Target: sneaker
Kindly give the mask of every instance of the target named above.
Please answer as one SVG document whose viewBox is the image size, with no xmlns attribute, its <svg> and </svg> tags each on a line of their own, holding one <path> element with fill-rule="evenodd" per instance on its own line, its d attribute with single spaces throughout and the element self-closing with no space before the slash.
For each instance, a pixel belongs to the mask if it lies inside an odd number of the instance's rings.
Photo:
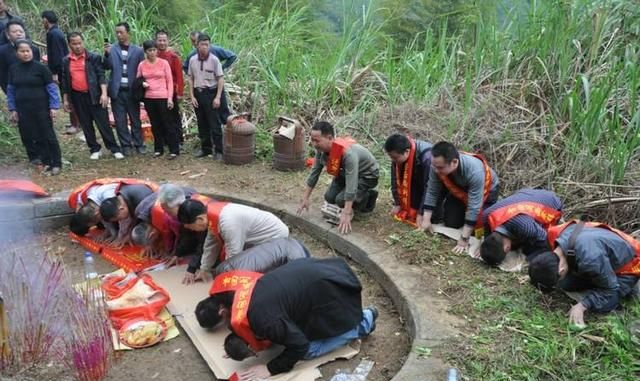
<svg viewBox="0 0 640 381">
<path fill-rule="evenodd" d="M 132 148 L 130 147 L 123 147 L 122 150 L 123 155 L 126 156 L 131 156 L 132 154 Z"/>
<path fill-rule="evenodd" d="M 156 158 L 161 156 L 164 154 L 161 152 L 154 152 L 154 157 L 156 157 Z"/>
<path fill-rule="evenodd" d="M 74 126 L 68 125 L 67 125 L 65 130 L 64 133 L 64 134 L 71 135 L 77 134 L 80 130 L 80 129 Z"/>
<path fill-rule="evenodd" d="M 92 160 L 97 160 L 101 157 L 101 153 L 102 152 L 99 151 L 91 153 L 90 158 Z"/>
<path fill-rule="evenodd" d="M 119 160 L 124 159 L 124 155 L 120 152 L 117 152 L 113 153 L 113 155 L 116 160 Z"/>
<path fill-rule="evenodd" d="M 142 145 L 144 146 L 136 147 L 136 149 L 137 153 L 142 155 L 146 154 L 147 148 L 146 150 L 146 146 Z"/>
<path fill-rule="evenodd" d="M 223 159 L 223 155 L 220 153 L 215 153 L 213 156 L 213 160 L 216 161 L 222 161 Z"/>
<path fill-rule="evenodd" d="M 38 167 L 43 165 L 41 159 L 37 158 L 30 161 L 31 166 L 32 165 Z"/>
<path fill-rule="evenodd" d="M 196 157 L 194 158 L 214 157 L 213 156 L 211 153 L 202 152 L 204 151 L 200 150 L 196 152 L 194 156 Z"/>
<path fill-rule="evenodd" d="M 375 331 L 376 327 L 376 321 L 379 315 L 379 311 L 378 311 L 377 307 L 376 307 L 372 305 L 365 308 L 365 310 L 370 310 L 372 314 L 373 318 L 373 320 L 371 328 L 369 332 L 369 334 L 373 333 Z"/>
<path fill-rule="evenodd" d="M 173 153 L 172 153 L 168 156 L 168 160 L 172 160 L 176 159 L 178 155 Z"/>
<path fill-rule="evenodd" d="M 55 167 L 51 168 L 50 174 L 53 176 L 59 175 L 61 172 L 61 168 L 59 167 Z"/>
</svg>

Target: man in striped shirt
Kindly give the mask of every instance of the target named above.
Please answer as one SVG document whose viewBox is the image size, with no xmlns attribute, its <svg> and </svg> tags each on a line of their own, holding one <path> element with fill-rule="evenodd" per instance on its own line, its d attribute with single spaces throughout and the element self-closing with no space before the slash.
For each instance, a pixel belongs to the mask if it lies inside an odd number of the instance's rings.
<svg viewBox="0 0 640 381">
<path fill-rule="evenodd" d="M 555 225 L 560 218 L 563 205 L 561 200 L 554 192 L 541 189 L 521 189 L 510 196 L 500 200 L 484 211 L 483 218 L 485 237 L 480 248 L 480 256 L 488 265 L 497 266 L 502 262 L 509 251 L 519 249 L 527 256 L 527 261 L 531 261 L 537 254 L 549 250 L 547 239 L 547 228 L 551 225 Z"/>
</svg>

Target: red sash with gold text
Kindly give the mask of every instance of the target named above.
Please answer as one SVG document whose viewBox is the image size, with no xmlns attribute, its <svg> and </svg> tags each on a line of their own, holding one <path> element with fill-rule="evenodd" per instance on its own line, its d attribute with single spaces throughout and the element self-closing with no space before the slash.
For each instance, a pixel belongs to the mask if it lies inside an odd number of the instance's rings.
<svg viewBox="0 0 640 381">
<path fill-rule="evenodd" d="M 531 217 L 544 227 L 546 229 L 555 224 L 560 220 L 562 213 L 557 210 L 540 203 L 525 201 L 504 206 L 495 210 L 489 214 L 488 219 L 489 226 L 492 232 L 498 227 L 517 215 L 526 215 Z"/>
<path fill-rule="evenodd" d="M 352 145 L 358 143 L 353 139 L 349 137 L 345 138 L 338 138 L 334 139 L 329 155 L 326 165 L 327 171 L 330 175 L 335 177 L 339 175 L 342 158 L 345 151 Z"/>
<path fill-rule="evenodd" d="M 394 217 L 398 220 L 415 226 L 416 219 L 418 211 L 411 206 L 412 194 L 411 195 L 413 169 L 416 150 L 416 144 L 414 139 L 409 139 L 410 143 L 410 149 L 408 159 L 402 164 L 395 163 L 396 175 L 396 187 L 400 209 L 400 210 Z M 402 167 L 404 165 L 404 170 L 401 177 L 400 175 Z"/>
<path fill-rule="evenodd" d="M 219 226 L 219 220 L 222 209 L 229 203 L 227 202 L 214 201 L 210 201 L 207 206 L 207 213 L 209 224 L 209 229 L 216 239 L 218 244 L 220 248 L 220 252 L 219 257 L 220 263 L 226 259 L 226 252 L 223 239 L 220 233 Z"/>
<path fill-rule="evenodd" d="M 606 229 L 616 234 L 627 242 L 632 247 L 636 254 L 636 255 L 632 260 L 616 270 L 616 275 L 631 275 L 640 276 L 640 242 L 629 235 L 619 230 L 602 223 L 592 222 L 587 222 L 584 226 Z M 551 248 L 555 248 L 555 242 L 562 232 L 569 226 L 578 222 L 578 220 L 573 220 L 560 225 L 551 227 L 548 231 L 548 241 Z"/>
<path fill-rule="evenodd" d="M 247 315 L 248 309 L 253 291 L 257 281 L 264 275 L 256 272 L 235 270 L 218 275 L 215 279 L 209 292 L 210 295 L 231 291 L 235 291 L 231 312 L 230 324 L 234 332 L 239 336 L 255 351 L 261 351 L 271 347 L 271 342 L 267 340 L 258 340 L 251 329 Z"/>
</svg>

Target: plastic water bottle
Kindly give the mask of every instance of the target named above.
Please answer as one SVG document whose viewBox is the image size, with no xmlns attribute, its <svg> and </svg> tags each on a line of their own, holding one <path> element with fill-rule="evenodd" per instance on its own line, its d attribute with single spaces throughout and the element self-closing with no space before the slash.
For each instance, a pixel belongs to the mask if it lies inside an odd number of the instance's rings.
<svg viewBox="0 0 640 381">
<path fill-rule="evenodd" d="M 97 279 L 98 275 L 96 270 L 95 268 L 95 264 L 93 256 L 91 252 L 87 251 L 84 253 L 84 257 L 85 279 L 88 280 L 92 280 Z"/>
<path fill-rule="evenodd" d="M 449 368 L 447 372 L 447 376 L 446 380 L 449 381 L 459 381 L 458 372 L 456 368 Z"/>
</svg>

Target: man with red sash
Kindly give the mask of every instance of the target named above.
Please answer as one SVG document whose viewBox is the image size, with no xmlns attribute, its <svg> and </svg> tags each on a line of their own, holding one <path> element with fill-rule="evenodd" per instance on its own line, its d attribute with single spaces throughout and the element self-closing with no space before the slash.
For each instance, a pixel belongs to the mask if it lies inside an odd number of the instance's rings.
<svg viewBox="0 0 640 381">
<path fill-rule="evenodd" d="M 431 143 L 411 138 L 402 134 L 393 134 L 386 139 L 384 149 L 391 160 L 391 187 L 394 205 L 391 212 L 395 219 L 408 223 L 414 226 L 421 226 L 423 210 L 423 202 L 431 166 Z M 437 217 L 431 215 L 432 222 Z"/>
<path fill-rule="evenodd" d="M 584 311 L 590 311 L 604 313 L 612 311 L 619 305 L 621 299 L 632 294 L 640 276 L 640 242 L 623 232 L 600 223 L 586 223 L 574 220 L 558 226 L 551 227 L 548 232 L 548 241 L 552 251 L 540 254 L 531 261 L 529 268 L 529 274 L 532 285 L 547 293 L 557 286 L 566 291 L 587 291 L 587 295 L 578 303 L 572 307 L 569 313 L 570 323 L 584 327 Z"/>
<path fill-rule="evenodd" d="M 547 240 L 547 229 L 557 223 L 562 215 L 562 202 L 554 192 L 540 189 L 521 189 L 510 196 L 500 200 L 483 212 L 484 230 L 485 237 L 480 247 L 480 256 L 488 265 L 497 266 L 502 262 L 509 251 L 521 249 L 529 262 L 538 254 L 550 249 Z"/>
<path fill-rule="evenodd" d="M 307 187 L 302 198 L 298 211 L 298 215 L 308 209 L 312 192 L 324 167 L 334 179 L 324 196 L 326 202 L 341 208 L 338 225 L 339 231 L 344 234 L 351 232 L 351 223 L 354 211 L 364 213 L 373 211 L 378 193 L 375 189 L 378 183 L 379 175 L 379 168 L 375 157 L 365 148 L 350 138 L 336 138 L 333 126 L 327 122 L 320 121 L 314 124 L 311 131 L 311 143 L 316 150 L 315 160 L 310 174 L 306 182 Z"/>
<path fill-rule="evenodd" d="M 99 224 L 103 224 L 105 228 L 105 239 L 109 236 L 115 236 L 117 230 L 115 226 L 102 219 L 100 208 L 104 201 L 115 196 L 119 191 L 124 190 L 132 186 L 136 187 L 141 186 L 145 186 L 152 190 L 157 189 L 157 184 L 144 180 L 129 178 L 99 178 L 86 183 L 74 189 L 70 194 L 68 198 L 68 206 L 75 211 L 70 223 L 70 230 L 77 235 L 84 236 L 93 227 Z"/>
<path fill-rule="evenodd" d="M 284 346 L 284 350 L 265 365 L 259 365 L 237 373 L 240 381 L 255 380 L 290 371 L 298 361 L 318 357 L 342 346 L 355 339 L 365 337 L 374 331 L 378 311 L 374 306 L 363 310 L 361 298 L 362 285 L 343 258 L 320 259 L 304 258 L 292 261 L 264 275 L 242 271 L 233 271 L 217 276 L 210 292 L 211 296 L 198 304 L 194 313 L 203 328 L 214 328 L 221 322 L 230 322 L 232 331 L 256 352 L 265 349 L 272 343 Z"/>
<path fill-rule="evenodd" d="M 496 202 L 499 190 L 499 179 L 494 170 L 489 167 L 485 159 L 481 155 L 460 152 L 449 142 L 441 141 L 433 146 L 430 173 L 424 203 L 424 210 L 422 222 L 422 229 L 426 231 L 433 231 L 431 220 L 432 214 L 442 207 L 445 226 L 457 229 L 463 227 L 461 236 L 453 252 L 462 253 L 468 248 L 470 237 L 475 228 L 482 227 L 482 210 L 487 208 Z"/>
<path fill-rule="evenodd" d="M 178 219 L 187 229 L 199 232 L 207 232 L 206 238 L 203 245 L 201 257 L 194 257 L 183 279 L 183 283 L 190 284 L 197 280 L 208 280 L 216 264 L 240 253 L 245 249 L 278 238 L 285 238 L 289 236 L 289 229 L 280 219 L 271 213 L 256 208 L 229 202 L 211 201 L 206 205 L 201 201 L 190 199 L 182 203 L 178 211 Z"/>
</svg>

